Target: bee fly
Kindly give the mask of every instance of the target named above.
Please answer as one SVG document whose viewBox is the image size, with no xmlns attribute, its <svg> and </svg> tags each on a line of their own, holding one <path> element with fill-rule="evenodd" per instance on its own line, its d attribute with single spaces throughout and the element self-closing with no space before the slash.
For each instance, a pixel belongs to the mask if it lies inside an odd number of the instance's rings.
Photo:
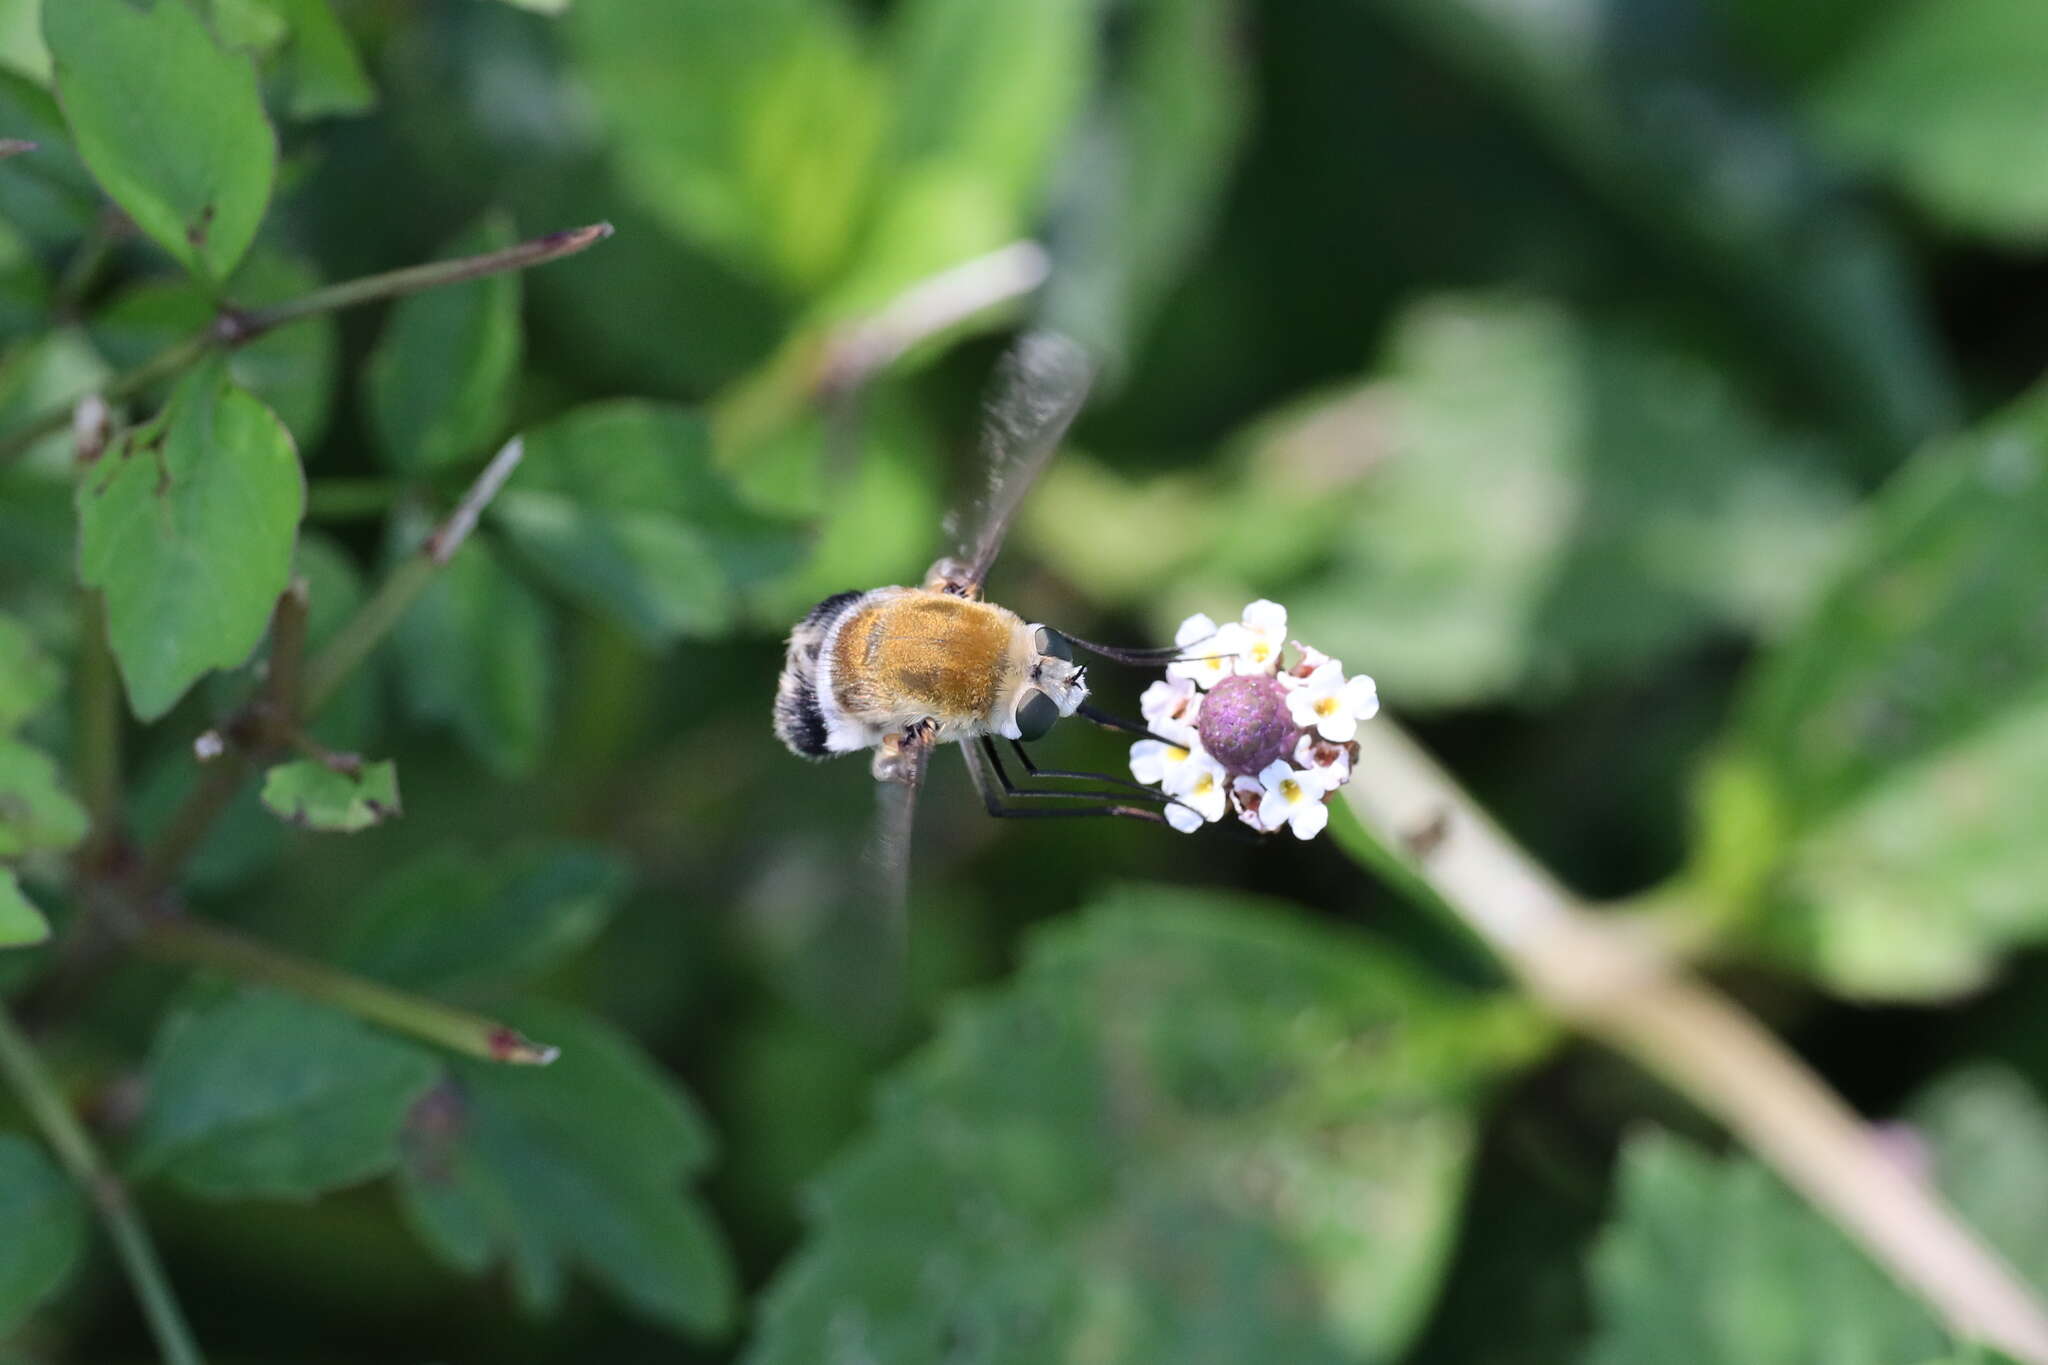
<svg viewBox="0 0 2048 1365">
<path fill-rule="evenodd" d="M 1114 816 L 1165 823 L 1159 808 L 1175 800 L 1156 789 L 1114 776 L 1040 768 L 1022 746 L 1043 737 L 1060 718 L 1078 715 L 1098 725 L 1146 734 L 1148 729 L 1090 706 L 1085 669 L 1073 661 L 1076 647 L 1119 662 L 1156 665 L 1180 656 L 1180 649 L 1126 650 L 1091 644 L 981 599 L 981 589 L 1023 496 L 1049 461 L 1087 394 L 1090 371 L 1080 349 L 1060 337 L 1032 332 L 1005 359 L 980 443 L 986 490 L 948 522 L 958 533 L 958 554 L 937 560 L 920 587 L 893 586 L 836 594 L 815 606 L 792 631 L 774 707 L 775 732 L 794 753 L 813 760 L 873 748 L 880 809 L 870 868 L 882 875 L 881 900 L 900 910 L 915 797 L 934 746 L 956 742 L 988 813 L 1007 818 Z M 1003 740 L 1029 779 L 1088 781 L 1094 791 L 1013 783 L 996 745 Z"/>
<path fill-rule="evenodd" d="M 1058 719 L 1073 715 L 1089 696 L 1083 667 L 1076 665 L 1066 637 L 995 604 L 926 588 L 886 587 L 831 596 L 814 608 L 793 631 L 775 706 L 775 730 L 792 752 L 814 759 L 881 746 L 887 737 L 918 731 L 931 743 L 974 741 L 986 737 L 1032 742 L 1044 736 Z"/>
</svg>

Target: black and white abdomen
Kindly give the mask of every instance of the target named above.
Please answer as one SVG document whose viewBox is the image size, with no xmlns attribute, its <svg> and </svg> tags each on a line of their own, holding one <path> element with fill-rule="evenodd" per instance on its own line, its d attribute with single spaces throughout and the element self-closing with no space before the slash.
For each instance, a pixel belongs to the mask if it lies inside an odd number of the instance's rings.
<svg viewBox="0 0 2048 1365">
<path fill-rule="evenodd" d="M 829 596 L 812 609 L 793 630 L 788 643 L 785 666 L 780 677 L 774 711 L 774 731 L 791 751 L 805 758 L 823 759 L 837 752 L 828 746 L 828 725 L 818 693 L 818 665 L 820 652 L 832 625 L 866 594 L 854 590 Z"/>
</svg>

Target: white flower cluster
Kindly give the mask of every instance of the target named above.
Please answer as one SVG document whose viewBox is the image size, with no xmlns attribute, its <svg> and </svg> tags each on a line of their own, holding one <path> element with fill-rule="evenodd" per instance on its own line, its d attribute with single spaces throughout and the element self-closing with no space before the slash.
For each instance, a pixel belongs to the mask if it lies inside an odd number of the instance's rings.
<svg viewBox="0 0 2048 1365">
<path fill-rule="evenodd" d="M 1174 828 L 1189 833 L 1232 812 L 1252 828 L 1268 833 L 1286 825 L 1299 839 L 1311 839 L 1328 824 L 1327 796 L 1351 778 L 1357 725 L 1378 713 L 1375 681 L 1362 675 L 1345 678 L 1340 662 L 1294 640 L 1290 665 L 1286 608 L 1262 599 L 1247 605 L 1240 620 L 1222 625 L 1199 613 L 1183 622 L 1174 639 L 1186 657 L 1168 666 L 1166 680 L 1152 683 L 1141 697 L 1141 712 L 1154 738 L 1134 743 L 1129 757 L 1133 777 L 1176 798 L 1164 813 Z M 1226 729 L 1233 737 L 1250 731 L 1263 754 L 1281 751 L 1253 772 L 1231 768 L 1243 753 L 1216 754 Z M 1237 684 L 1218 686 L 1235 679 L 1275 679 L 1277 687 Z M 1212 706 L 1211 725 L 1203 725 L 1203 706 Z"/>
</svg>

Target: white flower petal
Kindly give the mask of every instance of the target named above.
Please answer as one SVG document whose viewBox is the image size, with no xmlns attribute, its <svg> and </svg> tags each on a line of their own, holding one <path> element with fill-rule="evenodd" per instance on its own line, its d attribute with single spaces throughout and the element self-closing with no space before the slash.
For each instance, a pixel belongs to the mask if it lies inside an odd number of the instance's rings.
<svg viewBox="0 0 2048 1365">
<path fill-rule="evenodd" d="M 1321 800 L 1306 803 L 1296 808 L 1291 814 L 1288 822 L 1292 831 L 1297 838 L 1303 840 L 1312 839 L 1326 827 L 1329 817 L 1328 808 Z"/>
<path fill-rule="evenodd" d="M 1326 739 L 1337 744 L 1347 743 L 1355 736 L 1357 728 L 1357 717 L 1347 710 L 1339 708 L 1326 715 L 1318 716 L 1315 729 Z"/>
<path fill-rule="evenodd" d="M 1171 795 L 1186 795 L 1205 782 L 1214 784 L 1220 789 L 1227 780 L 1227 775 L 1221 764 L 1205 751 L 1183 751 L 1184 757 L 1178 762 L 1170 761 L 1164 786 Z"/>
<path fill-rule="evenodd" d="M 1156 680 L 1148 686 L 1140 698 L 1140 714 L 1149 722 L 1180 718 L 1179 713 L 1198 703 L 1200 694 L 1191 679 Z"/>
<path fill-rule="evenodd" d="M 1162 785 L 1172 769 L 1178 766 L 1179 761 L 1171 758 L 1174 753 L 1186 754 L 1174 746 L 1159 740 L 1146 739 L 1136 742 L 1130 748 L 1129 767 L 1134 779 L 1145 784 Z"/>
<path fill-rule="evenodd" d="M 1204 756 L 1205 769 L 1197 773 L 1174 794 L 1183 802 L 1197 811 L 1207 820 L 1213 821 L 1221 818 L 1227 805 L 1227 776 L 1219 766 Z"/>
<path fill-rule="evenodd" d="M 1284 606 L 1266 599 L 1260 599 L 1247 605 L 1241 618 L 1244 625 L 1258 634 L 1279 636 L 1284 641 L 1286 630 L 1287 612 Z"/>
<path fill-rule="evenodd" d="M 1275 759 L 1264 768 L 1258 775 L 1259 784 L 1266 793 L 1275 793 L 1294 771 L 1283 759 Z"/>
<path fill-rule="evenodd" d="M 1358 675 L 1344 684 L 1343 693 L 1347 710 L 1358 719 L 1369 719 L 1376 715 L 1379 709 L 1379 701 L 1375 682 L 1370 676 Z"/>
<path fill-rule="evenodd" d="M 1329 766 L 1314 765 L 1300 772 L 1299 779 L 1318 797 L 1341 784 L 1335 768 Z"/>
<path fill-rule="evenodd" d="M 1213 619 L 1205 614 L 1198 613 L 1185 619 L 1177 631 L 1175 637 L 1175 645 L 1184 646 L 1209 637 L 1216 633 L 1217 627 Z"/>
<path fill-rule="evenodd" d="M 1202 816 L 1185 806 L 1172 803 L 1165 808 L 1165 818 L 1171 827 L 1182 833 L 1193 833 L 1201 828 L 1205 822 Z"/>
<path fill-rule="evenodd" d="M 1288 803 L 1268 793 L 1261 802 L 1255 814 L 1254 822 L 1258 828 L 1268 831 L 1274 830 L 1286 823 L 1291 813 Z"/>
<path fill-rule="evenodd" d="M 1321 718 L 1317 709 L 1317 696 L 1305 686 L 1286 692 L 1286 701 L 1290 718 L 1297 726 L 1308 728 L 1316 726 Z"/>
</svg>

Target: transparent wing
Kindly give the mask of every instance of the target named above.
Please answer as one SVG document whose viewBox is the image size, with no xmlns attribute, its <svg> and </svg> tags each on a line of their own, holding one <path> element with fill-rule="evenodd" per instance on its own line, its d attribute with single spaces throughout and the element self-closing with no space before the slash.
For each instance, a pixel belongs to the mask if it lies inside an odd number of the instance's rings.
<svg viewBox="0 0 2048 1365">
<path fill-rule="evenodd" d="M 1021 501 L 1045 467 L 1086 400 L 1093 370 L 1079 345 L 1053 332 L 1032 332 L 1021 337 L 1000 365 L 987 407 L 980 453 L 984 481 L 965 505 L 948 518 L 947 528 L 958 544 L 955 560 L 934 571 L 950 585 L 977 594 L 1000 550 Z"/>
<path fill-rule="evenodd" d="M 877 782 L 875 825 L 867 854 L 870 891 L 876 921 L 889 941 L 889 948 L 899 967 L 906 951 L 908 884 L 916 802 L 924 780 L 931 750 L 929 743 L 905 744 L 898 754 L 895 777 Z"/>
<path fill-rule="evenodd" d="M 908 886 L 915 807 L 928 765 L 930 745 L 905 743 L 892 757 L 892 776 L 875 782 L 874 820 L 857 852 L 846 846 L 836 890 L 830 894 L 806 946 L 803 969 L 807 991 L 852 1032 L 872 1042 L 887 1041 L 903 1020 L 908 988 Z"/>
</svg>

